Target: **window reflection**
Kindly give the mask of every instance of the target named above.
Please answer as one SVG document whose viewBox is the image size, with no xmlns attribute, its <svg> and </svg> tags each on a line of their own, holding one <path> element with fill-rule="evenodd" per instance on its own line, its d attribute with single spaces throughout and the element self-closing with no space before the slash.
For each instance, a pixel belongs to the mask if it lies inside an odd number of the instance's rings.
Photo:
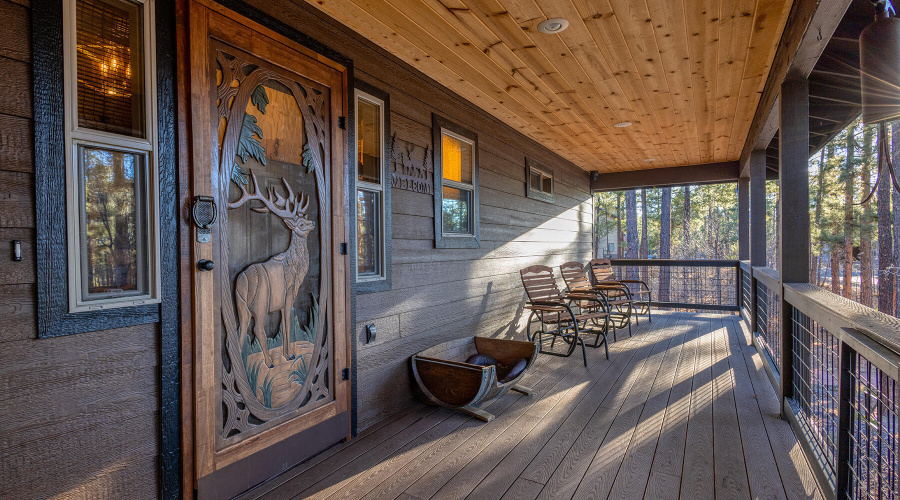
<svg viewBox="0 0 900 500">
<path fill-rule="evenodd" d="M 443 195 L 442 206 L 442 225 L 444 233 L 470 233 L 470 218 L 471 192 L 451 187 L 444 186 L 442 190 Z"/>
<path fill-rule="evenodd" d="M 358 253 L 358 276 L 379 275 L 380 252 L 380 244 L 377 229 L 380 225 L 378 220 L 380 215 L 380 193 L 366 190 L 359 190 L 357 199 Z"/>
<path fill-rule="evenodd" d="M 79 146 L 80 177 L 82 198 L 82 288 L 85 295 L 100 298 L 123 293 L 146 293 L 144 253 L 146 215 L 139 210 L 141 194 L 144 190 L 145 155 L 86 146 Z"/>
</svg>

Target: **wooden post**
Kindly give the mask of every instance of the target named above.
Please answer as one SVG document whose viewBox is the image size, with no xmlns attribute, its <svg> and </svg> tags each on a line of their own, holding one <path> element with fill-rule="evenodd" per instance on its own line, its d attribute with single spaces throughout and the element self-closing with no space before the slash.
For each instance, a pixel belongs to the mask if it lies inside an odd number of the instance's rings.
<svg viewBox="0 0 900 500">
<path fill-rule="evenodd" d="M 779 283 L 809 283 L 809 247 L 810 237 L 808 164 L 809 154 L 809 91 L 807 78 L 788 77 L 782 84 L 780 104 L 779 151 L 779 179 L 780 185 L 779 208 L 779 228 L 780 244 L 778 250 Z M 781 338 L 780 387 L 781 409 L 785 411 L 784 399 L 792 394 L 793 330 L 791 304 L 785 300 L 783 287 L 779 291 L 781 298 Z"/>
<path fill-rule="evenodd" d="M 739 236 L 738 247 L 738 255 L 740 261 L 749 260 L 750 248 L 749 249 L 750 233 L 750 198 L 749 193 L 750 181 L 749 177 L 741 177 L 738 181 L 737 187 L 738 187 L 739 223 L 738 232 Z M 744 289 L 742 285 L 743 281 L 741 267 L 739 262 L 735 275 L 737 280 L 737 303 L 739 311 L 742 309 Z"/>
<path fill-rule="evenodd" d="M 750 173 L 749 202 L 750 215 L 749 242 L 750 260 L 751 266 L 766 266 L 766 163 L 765 150 L 753 150 L 750 156 Z M 757 318 L 757 282 L 751 273 L 751 288 L 750 327 L 753 334 L 758 331 Z M 755 344 L 755 335 L 752 336 Z"/>
<path fill-rule="evenodd" d="M 852 410 L 851 405 L 852 398 L 855 398 L 852 374 L 856 369 L 856 359 L 855 352 L 845 342 L 840 342 L 838 402 L 838 419 L 836 461 L 836 493 L 835 498 L 848 498 L 847 493 L 850 470 L 849 462 L 850 458 L 850 439 Z"/>
</svg>

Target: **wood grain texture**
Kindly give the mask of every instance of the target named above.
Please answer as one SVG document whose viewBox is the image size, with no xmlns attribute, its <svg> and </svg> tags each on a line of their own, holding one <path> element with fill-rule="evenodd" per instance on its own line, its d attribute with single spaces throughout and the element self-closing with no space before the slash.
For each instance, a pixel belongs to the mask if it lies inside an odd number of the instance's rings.
<svg viewBox="0 0 900 500">
<path fill-rule="evenodd" d="M 364 0 L 330 0 L 310 3 L 415 68 L 584 169 L 604 172 L 650 169 L 645 159 L 656 160 L 652 168 L 735 160 L 739 156 L 787 18 L 789 2 L 758 0 L 693 0 L 683 5 L 659 2 L 557 0 L 546 2 L 515 0 L 428 2 L 417 3 L 403 0 L 375 3 Z M 550 17 L 568 18 L 570 27 L 554 36 L 537 32 L 537 23 Z M 635 123 L 629 129 L 617 129 L 611 126 L 621 120 Z"/>
<path fill-rule="evenodd" d="M 641 321 L 633 336 L 612 345 L 608 362 L 599 350 L 590 350 L 588 369 L 565 358 L 542 357 L 526 378 L 537 389 L 532 397 L 504 396 L 486 409 L 498 416 L 491 424 L 441 410 L 419 408 L 330 453 L 327 459 L 308 466 L 301 465 L 288 482 L 261 497 L 268 499 L 307 498 L 352 499 L 440 498 L 517 499 L 554 498 L 694 498 L 698 490 L 726 498 L 816 498 L 817 490 L 790 489 L 793 493 L 786 496 L 782 484 L 805 485 L 809 470 L 798 447 L 785 448 L 763 421 L 789 426 L 761 404 L 765 398 L 776 399 L 759 366 L 748 370 L 746 360 L 759 357 L 742 332 L 739 316 L 661 311 L 653 322 Z M 675 475 L 664 471 L 664 443 L 680 443 L 681 456 L 694 457 L 700 450 L 684 438 L 688 436 L 708 445 L 705 461 L 684 466 L 689 475 L 682 476 L 680 457 Z M 760 431 L 749 435 L 734 426 L 745 424 Z M 758 387 L 761 393 L 754 397 L 753 377 L 766 384 Z M 678 409 L 679 404 L 695 405 L 695 414 Z M 666 435 L 681 430 L 681 439 L 668 439 Z M 685 481 L 693 482 L 684 495 L 679 495 Z M 706 427 L 701 427 L 698 415 L 705 412 Z M 698 476 L 708 477 L 709 483 L 697 483 Z M 743 463 L 746 467 L 727 467 L 727 463 Z M 684 426 L 671 426 L 674 420 L 684 420 Z M 739 409 L 735 405 L 760 400 Z"/>
</svg>

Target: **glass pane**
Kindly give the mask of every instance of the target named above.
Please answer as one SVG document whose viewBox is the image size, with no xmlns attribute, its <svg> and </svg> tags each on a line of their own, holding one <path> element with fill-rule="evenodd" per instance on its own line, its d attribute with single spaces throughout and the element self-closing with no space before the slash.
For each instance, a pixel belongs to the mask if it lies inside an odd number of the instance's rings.
<svg viewBox="0 0 900 500">
<path fill-rule="evenodd" d="M 470 216 L 471 192 L 455 188 L 444 186 L 442 190 L 443 194 L 442 217 L 443 233 L 457 233 L 470 234 Z"/>
<path fill-rule="evenodd" d="M 358 219 L 357 221 L 358 233 L 358 276 L 380 275 L 380 237 L 379 233 L 380 213 L 380 193 L 371 191 L 359 190 L 357 200 Z"/>
<path fill-rule="evenodd" d="M 535 171 L 530 171 L 530 184 L 532 189 L 536 190 L 540 190 L 541 184 L 541 176 L 539 172 Z"/>
<path fill-rule="evenodd" d="M 552 179 L 549 177 L 542 177 L 541 182 L 541 190 L 546 193 L 548 194 L 552 194 Z"/>
<path fill-rule="evenodd" d="M 82 291 L 85 299 L 104 298 L 121 294 L 142 294 L 148 292 L 145 281 L 147 265 L 144 249 L 146 234 L 146 211 L 143 205 L 145 155 L 86 146 L 78 146 L 82 200 Z"/>
<path fill-rule="evenodd" d="M 79 0 L 76 5 L 77 79 L 78 125 L 90 129 L 144 138 L 143 79 L 142 71 L 143 57 L 141 7 L 133 2 L 110 0 Z"/>
<path fill-rule="evenodd" d="M 358 122 L 357 126 L 358 142 L 358 180 L 366 182 L 381 184 L 381 167 L 382 163 L 381 152 L 381 131 L 380 106 L 367 100 L 358 99 Z"/>
<path fill-rule="evenodd" d="M 472 183 L 473 161 L 474 161 L 473 148 L 472 144 L 460 140 L 448 135 L 443 134 L 442 139 L 442 170 L 443 178 L 454 181 L 470 184 Z"/>
</svg>

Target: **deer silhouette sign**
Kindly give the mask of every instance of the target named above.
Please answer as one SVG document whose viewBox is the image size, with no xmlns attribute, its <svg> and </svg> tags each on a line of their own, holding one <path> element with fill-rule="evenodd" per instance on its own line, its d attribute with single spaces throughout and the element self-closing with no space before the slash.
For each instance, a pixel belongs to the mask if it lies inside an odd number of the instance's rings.
<svg viewBox="0 0 900 500">
<path fill-rule="evenodd" d="M 306 216 L 309 200 L 302 192 L 298 199 L 285 178 L 280 179 L 287 192 L 286 198 L 273 188 L 269 188 L 265 197 L 261 191 L 255 174 L 251 170 L 252 193 L 247 190 L 243 184 L 237 184 L 241 191 L 241 197 L 227 206 L 232 210 L 252 201 L 262 202 L 262 207 L 249 206 L 251 210 L 260 213 L 271 213 L 280 218 L 287 229 L 292 232 L 288 249 L 273 256 L 264 262 L 251 264 L 238 274 L 235 285 L 235 299 L 239 321 L 239 345 L 243 345 L 252 319 L 254 323 L 253 332 L 259 344 L 268 367 L 273 368 L 274 364 L 267 348 L 265 325 L 268 315 L 277 311 L 281 314 L 282 354 L 287 361 L 296 358 L 290 348 L 290 312 L 300 288 L 308 272 L 310 262 L 306 236 L 315 228 L 315 222 L 308 220 Z"/>
</svg>

